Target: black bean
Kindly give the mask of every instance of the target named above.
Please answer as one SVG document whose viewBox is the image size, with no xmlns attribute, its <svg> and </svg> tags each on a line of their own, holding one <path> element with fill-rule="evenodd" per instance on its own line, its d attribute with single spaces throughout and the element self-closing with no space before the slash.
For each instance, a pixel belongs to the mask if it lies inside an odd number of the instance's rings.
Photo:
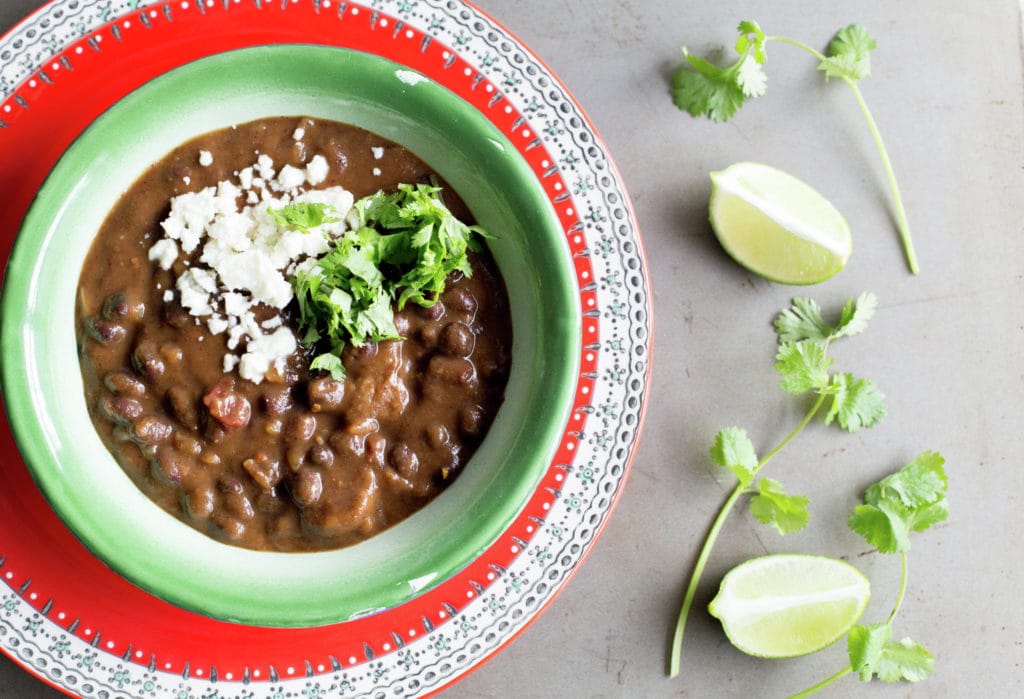
<svg viewBox="0 0 1024 699">
<path fill-rule="evenodd" d="M 321 497 L 323 489 L 323 483 L 321 473 L 316 470 L 308 468 L 303 468 L 298 474 L 291 487 L 292 496 L 296 503 L 304 508 L 313 505 L 319 501 Z"/>
<path fill-rule="evenodd" d="M 291 389 L 285 386 L 271 388 L 263 395 L 262 400 L 263 407 L 266 412 L 272 415 L 280 415 L 286 412 L 293 404 Z"/>
<path fill-rule="evenodd" d="M 407 444 L 403 442 L 398 442 L 390 450 L 388 457 L 390 465 L 403 476 L 409 476 L 415 474 L 419 466 L 419 459 L 415 451 Z"/>
<path fill-rule="evenodd" d="M 202 446 L 198 440 L 182 432 L 176 431 L 173 436 L 173 442 L 176 449 L 184 454 L 189 454 L 193 456 L 199 456 L 202 452 Z"/>
<path fill-rule="evenodd" d="M 224 474 L 217 480 L 217 488 L 223 493 L 244 493 L 245 489 L 243 483 L 237 478 L 228 474 Z"/>
<path fill-rule="evenodd" d="M 315 445 L 310 450 L 308 454 L 309 460 L 314 464 L 322 466 L 330 466 L 334 460 L 334 453 L 331 448 L 325 445 Z"/>
<path fill-rule="evenodd" d="M 122 369 L 108 373 L 104 380 L 105 386 L 112 392 L 123 395 L 136 397 L 136 398 L 144 396 L 146 392 L 146 386 L 129 371 Z"/>
<path fill-rule="evenodd" d="M 345 384 L 330 377 L 324 376 L 311 380 L 308 385 L 308 397 L 310 406 L 313 412 L 330 412 L 340 409 L 345 393 Z"/>
<path fill-rule="evenodd" d="M 468 437 L 478 437 L 483 433 L 486 419 L 486 414 L 483 408 L 478 405 L 463 406 L 460 415 L 459 427 L 461 432 Z"/>
<path fill-rule="evenodd" d="M 182 508 L 184 512 L 194 519 L 199 520 L 204 520 L 212 514 L 215 507 L 216 501 L 215 493 L 209 488 L 199 486 L 185 492 L 182 498 Z"/>
<path fill-rule="evenodd" d="M 190 390 L 181 385 L 174 385 L 167 391 L 166 398 L 172 415 L 181 425 L 191 430 L 198 430 L 200 414 L 197 397 L 192 394 Z"/>
<path fill-rule="evenodd" d="M 142 404 L 136 399 L 124 396 L 119 396 L 115 398 L 105 397 L 100 400 L 100 410 L 109 419 L 117 423 L 124 425 L 131 423 L 140 417 L 144 411 Z"/>
<path fill-rule="evenodd" d="M 246 494 L 242 493 L 229 492 L 224 494 L 223 501 L 226 510 L 240 520 L 247 521 L 252 519 L 255 515 L 255 511 L 249 498 Z"/>
<path fill-rule="evenodd" d="M 142 377 L 151 381 L 155 380 L 161 376 L 165 370 L 165 364 L 156 347 L 151 343 L 143 341 L 137 344 L 133 352 L 132 359 L 132 364 L 135 369 Z"/>
<path fill-rule="evenodd" d="M 188 457 L 169 446 L 165 445 L 157 449 L 155 457 L 151 462 L 151 469 L 153 473 L 159 480 L 175 486 L 180 485 L 187 476 L 194 462 Z"/>
<path fill-rule="evenodd" d="M 131 302 L 124 293 L 117 293 L 108 297 L 104 302 L 101 313 L 104 318 L 110 321 L 117 321 L 126 319 L 131 320 L 139 320 L 144 316 L 145 310 L 145 304 Z"/>
<path fill-rule="evenodd" d="M 470 315 L 474 314 L 477 308 L 477 300 L 468 290 L 461 288 L 449 288 L 444 295 L 444 299 L 447 305 L 454 311 Z"/>
<path fill-rule="evenodd" d="M 213 420 L 207 420 L 204 431 L 204 438 L 211 444 L 220 444 L 226 437 L 226 431 L 220 424 Z"/>
<path fill-rule="evenodd" d="M 146 415 L 137 420 L 134 425 L 134 433 L 137 440 L 144 444 L 156 444 L 165 441 L 170 438 L 174 431 L 172 426 L 163 420 L 154 416 Z"/>
<path fill-rule="evenodd" d="M 421 327 L 418 334 L 420 342 L 427 347 L 434 347 L 437 343 L 441 328 L 440 323 L 430 322 Z"/>
<path fill-rule="evenodd" d="M 246 534 L 246 525 L 237 519 L 225 513 L 217 512 L 212 517 L 213 522 L 223 533 L 227 539 L 234 541 L 240 540 Z"/>
<path fill-rule="evenodd" d="M 243 467 L 256 484 L 264 491 L 271 491 L 281 479 L 281 472 L 279 460 L 270 458 L 267 454 L 261 452 L 242 462 Z"/>
<path fill-rule="evenodd" d="M 272 515 L 276 514 L 282 511 L 285 506 L 285 502 L 280 498 L 276 492 L 271 490 L 261 492 L 257 498 L 255 505 L 257 510 L 262 513 Z"/>
<path fill-rule="evenodd" d="M 194 324 L 194 319 L 185 308 L 178 303 L 172 302 L 164 304 L 163 311 L 163 315 L 166 322 L 173 327 L 179 330 Z"/>
<path fill-rule="evenodd" d="M 424 307 L 419 307 L 419 312 L 421 316 L 430 320 L 438 320 L 445 315 L 445 306 L 443 302 L 438 301 L 430 306 Z"/>
<path fill-rule="evenodd" d="M 292 416 L 288 421 L 285 427 L 284 435 L 286 440 L 290 442 L 303 442 L 311 439 L 317 427 L 317 421 L 314 415 L 307 413 L 301 413 Z"/>
<path fill-rule="evenodd" d="M 438 423 L 426 427 L 425 434 L 427 442 L 432 448 L 438 448 L 446 444 L 450 441 L 450 436 L 446 427 Z"/>
<path fill-rule="evenodd" d="M 429 375 L 447 383 L 459 385 L 465 385 L 471 383 L 475 377 L 475 366 L 466 359 L 437 355 L 431 358 L 428 368 Z"/>
<path fill-rule="evenodd" d="M 90 318 L 85 323 L 86 333 L 95 340 L 104 345 L 123 340 L 126 335 L 125 328 L 120 324 L 107 320 L 95 318 Z"/>
<path fill-rule="evenodd" d="M 476 337 L 466 324 L 457 321 L 446 324 L 442 330 L 438 339 L 438 346 L 446 354 L 457 357 L 467 357 L 472 354 Z"/>
</svg>

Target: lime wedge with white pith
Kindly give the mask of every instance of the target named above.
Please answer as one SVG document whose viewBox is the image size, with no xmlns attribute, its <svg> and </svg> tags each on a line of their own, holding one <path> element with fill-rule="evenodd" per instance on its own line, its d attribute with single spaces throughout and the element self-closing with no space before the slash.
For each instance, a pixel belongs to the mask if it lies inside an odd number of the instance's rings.
<svg viewBox="0 0 1024 699">
<path fill-rule="evenodd" d="M 760 163 L 742 162 L 711 174 L 713 186 L 710 202 L 710 223 L 721 245 L 739 264 L 762 277 L 779 283 L 801 285 L 813 284 L 826 280 L 843 268 L 852 250 L 851 234 L 845 219 L 829 201 L 804 182 L 782 171 Z"/>
<path fill-rule="evenodd" d="M 869 581 L 856 569 L 845 562 L 821 556 L 790 554 L 779 554 L 752 559 L 731 570 L 722 581 L 719 592 L 709 605 L 709 612 L 721 621 L 726 634 L 732 644 L 745 653 L 758 657 L 779 658 L 809 654 L 830 645 L 848 632 L 860 617 L 870 597 Z"/>
</svg>

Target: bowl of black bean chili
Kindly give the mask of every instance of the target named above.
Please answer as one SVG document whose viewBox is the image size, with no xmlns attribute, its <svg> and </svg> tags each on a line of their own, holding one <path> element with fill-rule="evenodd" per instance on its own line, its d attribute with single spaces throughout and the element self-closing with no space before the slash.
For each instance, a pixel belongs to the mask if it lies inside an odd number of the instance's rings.
<svg viewBox="0 0 1024 699">
<path fill-rule="evenodd" d="M 214 617 L 271 626 L 328 624 L 402 603 L 467 566 L 513 520 L 551 461 L 570 409 L 579 361 L 581 316 L 568 248 L 546 191 L 516 149 L 476 108 L 426 77 L 379 57 L 348 50 L 309 46 L 273 46 L 218 54 L 167 73 L 122 100 L 90 126 L 59 162 L 32 205 L 11 257 L 3 292 L 3 396 L 18 443 L 39 486 L 72 531 L 107 564 L 140 586 L 172 602 Z"/>
</svg>

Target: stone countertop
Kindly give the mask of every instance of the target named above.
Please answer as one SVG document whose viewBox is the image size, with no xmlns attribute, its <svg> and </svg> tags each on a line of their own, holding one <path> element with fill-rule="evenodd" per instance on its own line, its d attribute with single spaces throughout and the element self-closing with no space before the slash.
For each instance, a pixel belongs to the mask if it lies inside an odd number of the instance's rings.
<svg viewBox="0 0 1024 699">
<path fill-rule="evenodd" d="M 751 13 L 744 2 L 680 3 L 667 0 L 519 1 L 479 0 L 479 5 L 529 45 L 568 86 L 605 140 L 630 191 L 649 259 L 654 305 L 653 382 L 644 431 L 624 493 L 602 536 L 570 583 L 539 619 L 495 657 L 445 693 L 446 698 L 786 696 L 834 673 L 846 660 L 842 647 L 787 661 L 758 660 L 738 653 L 703 609 L 725 571 L 749 557 L 776 552 L 818 553 L 848 559 L 871 579 L 874 592 L 864 620 L 884 620 L 900 581 L 898 559 L 873 553 L 844 523 L 864 487 L 928 449 L 943 452 L 950 481 L 950 520 L 913 538 L 908 589 L 895 632 L 919 640 L 936 655 L 935 675 L 920 685 L 862 685 L 849 676 L 822 696 L 889 697 L 1024 696 L 1021 662 L 1024 472 L 1024 281 L 1024 99 L 1022 95 L 1021 8 L 1017 0 L 849 3 L 830 0 L 772 3 L 754 16 L 766 30 L 823 47 L 836 29 L 854 20 L 868 27 L 878 41 L 873 76 L 861 85 L 888 145 L 915 238 L 922 273 L 909 275 L 898 244 L 882 168 L 852 94 L 840 81 L 826 84 L 809 56 L 780 43 L 769 46 L 769 90 L 725 125 L 692 118 L 672 105 L 668 82 L 683 43 L 701 56 L 734 42 L 736 23 Z M 811 498 L 812 524 L 784 539 L 740 509 L 730 518 L 711 557 L 687 631 L 683 676 L 665 677 L 666 650 L 686 581 L 708 527 L 732 484 L 706 457 L 710 441 L 721 426 L 744 425 L 761 451 L 778 442 L 799 419 L 803 405 L 776 388 L 771 318 L 796 295 L 809 295 L 831 310 L 866 289 L 877 293 L 881 304 L 868 332 L 835 348 L 838 366 L 874 380 L 886 395 L 889 414 L 877 427 L 851 435 L 815 424 L 773 460 L 767 474 Z M 743 159 L 773 164 L 810 182 L 843 211 L 854 233 L 854 253 L 845 270 L 821 285 L 800 289 L 772 284 L 743 271 L 721 251 L 707 225 L 708 173 Z M 36 698 L 61 696 L 0 656 L 0 697 Z M 0 32 L 40 5 L 37 0 L 2 0 Z"/>
</svg>

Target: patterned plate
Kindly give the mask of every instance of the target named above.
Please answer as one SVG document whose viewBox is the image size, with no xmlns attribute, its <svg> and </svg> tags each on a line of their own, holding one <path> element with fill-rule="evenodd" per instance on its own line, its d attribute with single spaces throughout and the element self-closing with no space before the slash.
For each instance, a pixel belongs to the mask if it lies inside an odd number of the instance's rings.
<svg viewBox="0 0 1024 699">
<path fill-rule="evenodd" d="M 181 0 L 147 3 L 137 0 L 62 0 L 47 5 L 0 39 L 0 181 L 6 204 L 0 212 L 0 259 L 7 260 L 15 233 L 36 190 L 69 143 L 108 106 L 149 79 L 202 56 L 247 46 L 301 42 L 346 47 L 383 56 L 425 74 L 469 101 L 508 137 L 530 165 L 558 213 L 574 262 L 583 319 L 581 361 L 574 403 L 553 461 L 518 517 L 478 559 L 443 584 L 398 607 L 368 617 L 329 626 L 272 630 L 217 621 L 172 606 L 130 585 L 89 554 L 49 509 L 20 459 L 5 418 L 0 425 L 0 649 L 41 679 L 67 692 L 86 697 L 172 697 L 176 699 L 240 699 L 336 696 L 412 696 L 432 693 L 450 685 L 500 649 L 536 617 L 566 583 L 596 541 L 625 482 L 643 416 L 649 380 L 650 300 L 647 271 L 635 219 L 618 173 L 586 116 L 550 70 L 507 30 L 473 6 L 452 0 L 370 0 L 369 5 L 337 0 Z"/>
</svg>

